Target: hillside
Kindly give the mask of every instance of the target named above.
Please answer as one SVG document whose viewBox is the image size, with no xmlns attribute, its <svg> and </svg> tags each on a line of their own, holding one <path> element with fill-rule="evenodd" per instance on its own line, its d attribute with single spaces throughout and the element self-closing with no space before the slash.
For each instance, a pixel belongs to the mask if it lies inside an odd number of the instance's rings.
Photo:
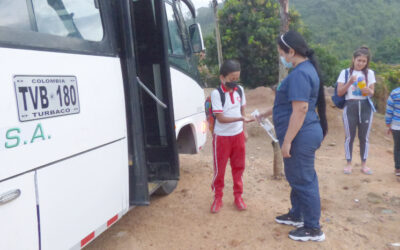
<svg viewBox="0 0 400 250">
<path fill-rule="evenodd" d="M 203 7 L 198 9 L 197 10 L 197 22 L 200 23 L 202 30 L 203 36 L 204 38 L 209 36 L 213 34 L 215 26 L 214 25 L 215 22 L 213 10 L 212 8 Z"/>
<path fill-rule="evenodd" d="M 377 48 L 383 40 L 393 40 L 400 37 L 400 30 L 398 26 L 400 19 L 399 11 L 400 7 L 400 1 L 396 0 L 360 0 L 356 1 L 340 0 L 290 0 L 291 7 L 299 11 L 305 24 L 309 27 L 311 33 L 312 42 L 320 44 L 330 50 L 330 52 L 336 55 L 341 59 L 348 59 L 351 55 L 352 51 L 361 45 L 368 45 L 375 53 Z"/>
<path fill-rule="evenodd" d="M 203 36 L 205 38 L 209 36 L 213 35 L 215 27 L 215 20 L 213 10 L 213 8 L 209 7 L 203 7 L 197 9 L 197 22 L 201 24 Z M 221 10 L 222 9 L 224 5 L 223 3 L 219 3 L 218 5 L 218 9 Z"/>
</svg>

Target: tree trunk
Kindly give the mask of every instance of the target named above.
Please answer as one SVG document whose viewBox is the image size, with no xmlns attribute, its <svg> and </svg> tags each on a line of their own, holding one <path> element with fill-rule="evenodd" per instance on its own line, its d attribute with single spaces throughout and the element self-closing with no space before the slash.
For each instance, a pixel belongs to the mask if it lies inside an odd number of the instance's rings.
<svg viewBox="0 0 400 250">
<path fill-rule="evenodd" d="M 218 59 L 219 67 L 221 67 L 223 60 L 222 49 L 220 33 L 219 26 L 218 7 L 217 9 L 218 4 L 217 0 L 213 0 L 213 4 L 215 21 L 215 27 L 216 41 L 217 47 Z"/>
<path fill-rule="evenodd" d="M 289 31 L 289 0 L 279 0 L 280 6 L 280 18 L 281 22 L 280 29 L 280 36 L 288 31 Z M 288 72 L 288 71 L 278 59 L 279 63 L 279 83 L 287 76 Z"/>
<path fill-rule="evenodd" d="M 280 6 L 280 11 L 281 25 L 280 29 L 281 35 L 289 30 L 289 0 L 279 0 Z"/>
<path fill-rule="evenodd" d="M 272 143 L 274 154 L 274 155 L 273 175 L 275 179 L 280 179 L 283 175 L 282 157 L 280 149 L 279 144 L 274 142 Z M 285 33 L 289 30 L 289 0 L 279 0 L 280 6 L 280 17 L 281 21 L 280 32 L 281 35 Z M 279 66 L 279 83 L 288 75 L 288 71 L 281 62 L 279 58 L 278 60 Z"/>
<path fill-rule="evenodd" d="M 274 153 L 273 166 L 273 172 L 274 170 L 273 177 L 275 179 L 281 179 L 283 176 L 282 167 L 283 163 L 283 159 L 280 148 L 279 143 L 279 142 L 272 141 L 273 153 Z"/>
</svg>

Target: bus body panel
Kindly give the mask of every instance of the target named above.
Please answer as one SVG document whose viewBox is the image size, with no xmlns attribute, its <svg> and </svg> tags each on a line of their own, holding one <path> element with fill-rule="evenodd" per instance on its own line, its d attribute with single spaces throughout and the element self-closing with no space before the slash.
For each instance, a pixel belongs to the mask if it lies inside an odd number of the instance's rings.
<svg viewBox="0 0 400 250">
<path fill-rule="evenodd" d="M 184 73 L 172 67 L 170 68 L 171 76 L 172 90 L 175 121 L 177 134 L 176 132 L 177 137 L 181 128 L 186 125 L 191 125 L 195 129 L 194 133 L 197 151 L 205 144 L 206 138 L 206 133 L 202 131 L 206 119 L 204 109 L 205 98 L 203 89 L 199 86 L 195 80 Z M 198 93 L 198 95 L 194 95 L 190 93 Z"/>
<path fill-rule="evenodd" d="M 115 36 L 123 22 L 114 17 L 113 12 L 129 21 L 129 15 L 122 10 L 125 8 L 112 9 L 116 6 L 128 6 L 147 2 L 115 1 L 115 6 L 104 0 L 96 1 L 102 13 L 105 39 L 99 42 L 90 42 L 84 41 L 80 44 L 79 38 L 34 35 L 28 34 L 32 39 L 23 39 L 16 41 L 13 33 L 0 39 L 5 47 L 0 47 L 0 57 L 4 61 L 0 75 L 0 112 L 3 116 L 0 120 L 0 195 L 14 188 L 22 190 L 21 197 L 0 207 L 0 220 L 4 226 L 0 226 L 0 249 L 79 249 L 87 244 L 110 226 L 128 211 L 133 187 L 135 183 L 131 177 L 132 170 L 143 170 L 143 183 L 149 180 L 146 170 L 152 167 L 142 164 L 129 167 L 129 160 L 135 159 L 133 148 L 140 148 L 142 143 L 138 138 L 141 131 L 132 131 L 132 120 L 139 124 L 145 124 L 142 113 L 126 114 L 134 95 L 125 95 L 123 87 L 135 85 L 136 73 L 131 79 L 124 65 L 126 59 L 136 55 L 127 52 L 136 44 L 129 39 L 128 50 L 123 45 L 123 36 Z M 28 77 L 40 79 L 50 77 L 76 77 L 79 113 L 26 121 L 19 115 L 22 95 L 32 108 L 42 104 L 32 92 L 23 94 L 16 84 L 20 77 Z M 196 81 L 182 71 L 170 68 L 171 79 L 162 79 L 163 82 L 171 80 L 176 132 L 189 125 L 193 130 L 193 136 L 197 151 L 204 145 L 206 138 L 204 127 L 205 118 L 204 109 L 204 92 Z M 173 118 L 171 110 L 168 125 L 173 134 Z M 58 99 L 57 93 L 48 93 L 48 98 Z M 117 22 L 115 31 L 111 32 L 113 22 Z M 53 44 L 63 39 L 63 43 L 57 46 Z M 166 167 L 155 160 L 155 165 Z M 152 3 L 164 4 L 164 0 Z M 149 163 L 153 158 L 149 157 L 145 162 Z M 30 16 L 39 13 L 31 11 Z M 129 64 L 130 68 L 135 68 L 134 64 Z"/>
<path fill-rule="evenodd" d="M 100 228 L 116 215 L 127 212 L 129 205 L 129 197 L 128 188 L 129 177 L 127 164 L 128 158 L 126 148 L 128 142 L 124 139 L 116 142 L 58 163 L 51 167 L 38 170 L 37 176 L 40 210 L 41 231 L 42 237 L 42 250 L 61 249 L 69 249 L 94 231 Z"/>
<path fill-rule="evenodd" d="M 0 111 L 2 115 L 0 122 L 0 137 L 4 141 L 0 141 L 0 158 L 12 166 L 0 168 L 0 180 L 5 179 L 65 158 L 126 137 L 126 126 L 124 94 L 119 58 L 82 55 L 13 49 L 0 48 L 0 58 L 10 58 L 3 66 L 0 78 L 0 93 L 4 93 L 0 101 Z M 74 76 L 77 80 L 77 91 L 81 113 L 22 122 L 19 121 L 16 94 L 21 94 L 15 91 L 13 79 L 16 75 L 43 76 Z M 27 102 L 31 102 L 30 95 L 26 95 Z"/>
<path fill-rule="evenodd" d="M 192 116 L 176 121 L 176 132 L 178 138 L 179 134 L 183 127 L 187 126 L 191 127 L 195 142 L 196 146 L 196 153 L 198 153 L 200 149 L 201 150 L 204 145 L 206 141 L 207 127 L 205 119 L 205 115 L 203 113 L 199 113 L 199 114 Z"/>
<path fill-rule="evenodd" d="M 175 120 L 179 120 L 202 112 L 205 116 L 204 109 L 204 103 L 205 99 L 203 90 L 197 82 L 186 74 L 172 67 L 170 68 L 171 76 L 172 90 L 173 96 L 174 110 Z M 189 93 L 198 93 L 198 95 L 192 95 Z"/>
<path fill-rule="evenodd" d="M 0 122 L 0 130 L 2 141 L 0 145 L 0 156 L 1 162 L 0 175 L 1 185 L 16 178 L 22 187 L 28 183 L 23 173 L 38 169 L 38 194 L 39 200 L 42 249 L 68 249 L 117 214 L 127 210 L 129 205 L 129 193 L 128 155 L 125 102 L 120 58 L 15 49 L 0 48 L 0 57 L 9 59 L 2 69 L 0 91 L 2 95 L 0 108 L 3 118 Z M 15 84 L 15 76 L 31 76 L 39 79 L 54 76 L 76 76 L 80 111 L 74 114 L 29 121 L 20 121 L 17 104 Z M 26 206 L 26 208 L 14 210 L 22 213 L 29 208 L 30 219 L 37 223 L 36 206 Z M 30 191 L 35 193 L 35 186 L 31 184 Z M 23 232 L 24 225 L 15 224 Z M 32 101 L 30 95 L 26 95 L 27 102 Z M 24 233 L 23 237 L 29 237 L 35 230 L 28 234 Z M 34 250 L 39 245 L 30 245 Z M 8 231 L 1 235 L 10 235 Z M 13 225 L 14 221 L 6 224 Z"/>
<path fill-rule="evenodd" d="M 27 250 L 39 249 L 39 239 L 37 217 L 35 189 L 34 172 L 32 172 L 0 183 L 0 196 L 9 191 L 19 189 L 21 193 L 19 197 L 7 203 L 0 206 L 0 249 Z"/>
</svg>

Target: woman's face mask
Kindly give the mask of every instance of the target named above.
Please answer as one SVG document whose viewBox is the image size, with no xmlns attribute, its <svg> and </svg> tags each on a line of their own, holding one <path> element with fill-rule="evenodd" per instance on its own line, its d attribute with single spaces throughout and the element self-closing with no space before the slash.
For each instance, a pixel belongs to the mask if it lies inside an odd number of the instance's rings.
<svg viewBox="0 0 400 250">
<path fill-rule="evenodd" d="M 285 67 L 289 69 L 293 67 L 293 63 L 291 62 L 287 62 L 285 58 L 286 57 L 280 56 L 280 59 L 282 63 Z"/>
<path fill-rule="evenodd" d="M 279 56 L 280 54 L 280 60 L 284 67 L 289 68 L 287 69 L 293 68 L 293 64 L 292 62 L 288 62 L 286 58 L 289 56 L 289 57 L 293 57 L 294 55 L 295 54 L 293 49 L 290 49 L 288 54 L 278 46 L 277 45 Z"/>
</svg>

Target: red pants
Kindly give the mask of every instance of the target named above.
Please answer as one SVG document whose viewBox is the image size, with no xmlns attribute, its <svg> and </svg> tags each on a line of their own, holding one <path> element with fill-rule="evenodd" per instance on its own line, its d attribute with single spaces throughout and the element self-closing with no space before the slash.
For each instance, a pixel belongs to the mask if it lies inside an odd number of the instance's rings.
<svg viewBox="0 0 400 250">
<path fill-rule="evenodd" d="M 214 177 L 212 183 L 212 189 L 215 194 L 215 198 L 222 198 L 223 194 L 224 183 L 225 169 L 229 158 L 231 166 L 233 181 L 233 189 L 235 198 L 241 197 L 243 190 L 243 184 L 242 177 L 245 167 L 245 138 L 243 132 L 239 134 L 234 136 L 223 136 L 213 135 L 213 145 L 214 167 Z"/>
</svg>

